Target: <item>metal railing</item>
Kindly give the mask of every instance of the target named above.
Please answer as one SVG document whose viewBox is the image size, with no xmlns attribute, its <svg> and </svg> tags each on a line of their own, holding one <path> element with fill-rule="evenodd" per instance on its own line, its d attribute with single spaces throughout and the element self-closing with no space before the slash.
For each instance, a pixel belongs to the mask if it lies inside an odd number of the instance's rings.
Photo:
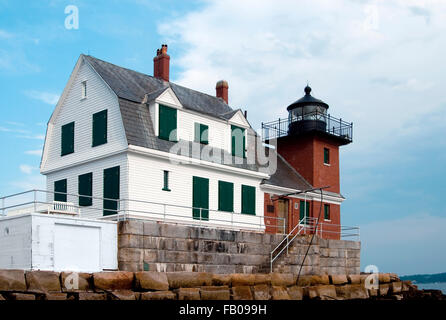
<svg viewBox="0 0 446 320">
<path fill-rule="evenodd" d="M 344 226 L 343 225 L 320 222 L 318 224 L 318 218 L 312 217 L 304 217 L 285 237 L 270 253 L 270 271 L 273 272 L 273 262 L 278 259 L 285 250 L 288 256 L 289 247 L 298 235 L 307 234 L 315 234 L 322 238 L 340 238 L 338 239 L 354 237 L 358 242 L 360 239 L 360 227 Z"/>
<path fill-rule="evenodd" d="M 114 199 L 65 193 L 34 189 L 18 193 L 0 198 L 0 215 L 5 216 L 10 216 L 27 213 L 58 214 L 62 215 L 67 214 L 87 219 L 120 221 L 130 219 L 152 220 L 170 223 L 176 223 L 196 226 L 230 228 L 230 229 L 263 231 L 266 227 L 273 227 L 284 230 L 279 234 L 285 234 L 286 222 L 284 218 L 246 214 L 233 212 L 227 212 L 211 209 L 133 199 Z M 82 206 L 78 205 L 80 197 L 84 199 L 89 198 L 93 201 L 91 206 Z M 54 194 L 66 196 L 68 201 L 53 201 Z M 115 208 L 110 209 L 110 202 Z M 104 202 L 109 204 L 104 208 Z M 272 220 L 271 224 L 266 222 Z"/>
<path fill-rule="evenodd" d="M 280 119 L 270 122 L 262 123 L 262 134 L 263 140 L 269 140 L 279 138 L 290 134 L 289 128 L 291 123 L 296 123 L 303 120 L 303 121 L 314 120 L 318 122 L 315 126 L 307 128 L 313 130 L 322 131 L 347 140 L 351 142 L 353 134 L 353 123 L 344 121 L 340 118 L 336 118 L 326 114 L 315 111 L 317 112 L 308 113 L 303 116 L 295 116 L 284 119 Z"/>
</svg>

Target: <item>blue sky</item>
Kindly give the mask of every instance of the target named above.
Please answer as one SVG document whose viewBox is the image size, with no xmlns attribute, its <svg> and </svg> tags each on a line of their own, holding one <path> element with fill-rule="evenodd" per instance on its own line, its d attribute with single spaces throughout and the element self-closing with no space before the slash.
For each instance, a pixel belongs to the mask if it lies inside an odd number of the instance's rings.
<svg viewBox="0 0 446 320">
<path fill-rule="evenodd" d="M 171 81 L 214 95 L 215 83 L 222 78 L 228 80 L 230 105 L 248 110 L 248 119 L 255 128 L 262 122 L 286 116 L 286 106 L 303 95 L 303 88 L 308 80 L 313 89 L 312 93 L 329 104 L 332 115 L 354 122 L 354 143 L 341 149 L 341 191 L 347 199 L 342 206 L 342 224 L 361 226 L 362 252 L 362 265 L 375 264 L 381 270 L 403 274 L 444 272 L 446 268 L 446 211 L 443 203 L 445 196 L 446 125 L 444 88 L 446 84 L 444 60 L 446 53 L 446 4 L 442 1 L 399 0 L 385 1 L 348 0 L 288 1 L 221 1 L 4 1 L 0 0 L 0 81 L 2 96 L 0 103 L 0 140 L 4 156 L 0 158 L 0 191 L 2 195 L 35 187 L 44 188 L 44 178 L 39 175 L 40 152 L 47 122 L 79 55 L 84 53 L 148 74 L 153 72 L 152 58 L 161 43 L 168 43 L 171 60 Z M 65 29 L 65 7 L 70 4 L 79 7 L 79 30 Z"/>
</svg>

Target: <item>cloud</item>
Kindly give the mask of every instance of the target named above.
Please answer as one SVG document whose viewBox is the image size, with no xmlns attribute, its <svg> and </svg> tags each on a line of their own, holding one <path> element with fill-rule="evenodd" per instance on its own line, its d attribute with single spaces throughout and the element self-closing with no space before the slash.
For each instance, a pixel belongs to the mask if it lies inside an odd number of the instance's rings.
<svg viewBox="0 0 446 320">
<path fill-rule="evenodd" d="M 9 39 L 13 37 L 13 34 L 7 31 L 0 29 L 0 38 L 3 39 Z"/>
<path fill-rule="evenodd" d="M 20 171 L 23 173 L 27 174 L 31 174 L 35 168 L 31 166 L 25 164 L 21 164 L 19 167 Z"/>
<path fill-rule="evenodd" d="M 43 140 L 45 139 L 45 135 L 41 134 L 35 134 L 31 135 L 20 135 L 16 137 L 26 139 L 39 140 Z"/>
<path fill-rule="evenodd" d="M 30 155 L 41 156 L 42 154 L 42 149 L 38 149 L 34 150 L 29 150 L 25 151 L 25 154 Z"/>
<path fill-rule="evenodd" d="M 11 187 L 15 188 L 20 191 L 36 189 L 37 190 L 45 190 L 46 188 L 46 180 L 44 176 L 39 174 L 39 175 L 33 174 L 35 175 L 27 175 L 25 178 L 10 182 Z"/>
<path fill-rule="evenodd" d="M 47 92 L 33 90 L 29 90 L 24 93 L 29 97 L 33 99 L 35 99 L 50 105 L 55 105 L 58 101 L 60 96 L 61 95 Z"/>
</svg>

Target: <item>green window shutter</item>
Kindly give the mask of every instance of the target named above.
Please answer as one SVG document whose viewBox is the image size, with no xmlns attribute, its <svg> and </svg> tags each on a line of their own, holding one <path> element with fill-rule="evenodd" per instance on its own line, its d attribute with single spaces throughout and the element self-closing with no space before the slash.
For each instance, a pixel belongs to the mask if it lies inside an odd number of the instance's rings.
<svg viewBox="0 0 446 320">
<path fill-rule="evenodd" d="M 164 188 L 163 186 L 162 190 L 167 191 L 172 191 L 169 188 L 169 171 L 164 170 L 163 172 L 164 178 Z"/>
<path fill-rule="evenodd" d="M 326 220 L 330 220 L 330 205 L 328 204 L 324 204 L 324 219 Z"/>
<path fill-rule="evenodd" d="M 203 144 L 208 144 L 208 126 L 203 124 L 197 123 L 195 123 L 195 129 L 194 127 L 195 134 L 194 141 Z"/>
<path fill-rule="evenodd" d="M 62 179 L 64 180 L 55 181 L 54 184 L 54 201 L 67 202 L 67 179 Z"/>
<path fill-rule="evenodd" d="M 193 176 L 193 205 L 192 203 L 193 208 L 193 219 L 204 220 L 209 220 L 209 179 L 205 178 L 197 177 Z"/>
<path fill-rule="evenodd" d="M 247 214 L 255 215 L 255 206 L 256 202 L 255 197 L 256 188 L 251 186 L 242 185 L 242 213 Z"/>
<path fill-rule="evenodd" d="M 93 114 L 92 138 L 92 145 L 93 147 L 107 143 L 107 110 L 103 110 L 103 111 Z"/>
<path fill-rule="evenodd" d="M 177 141 L 177 132 L 176 134 L 177 126 L 177 111 L 175 108 L 171 108 L 163 105 L 159 105 L 159 138 L 166 140 L 173 141 Z"/>
<path fill-rule="evenodd" d="M 234 194 L 233 196 L 234 184 L 232 183 L 223 181 L 219 181 L 218 199 L 219 203 L 218 208 L 219 211 L 233 212 L 234 211 L 233 207 L 234 203 Z"/>
<path fill-rule="evenodd" d="M 74 127 L 75 123 L 71 121 L 71 123 L 66 124 L 61 127 L 61 156 L 63 156 L 74 152 Z"/>
<path fill-rule="evenodd" d="M 246 145 L 245 138 L 245 129 L 237 126 L 231 125 L 231 135 L 232 155 L 235 156 L 245 158 L 245 149 Z"/>
<path fill-rule="evenodd" d="M 329 164 L 330 163 L 329 150 L 328 148 L 324 148 L 324 162 L 325 164 Z"/>
<path fill-rule="evenodd" d="M 120 167 L 111 167 L 113 168 L 104 169 L 103 178 L 103 197 L 105 198 L 103 201 L 103 214 L 104 216 L 108 215 L 117 214 L 118 206 L 118 201 L 112 199 L 119 199 L 120 195 Z"/>
<path fill-rule="evenodd" d="M 78 186 L 79 202 L 79 206 L 91 206 L 92 204 L 92 183 L 93 175 L 92 173 L 88 173 L 86 174 L 80 175 L 78 178 Z"/>
</svg>

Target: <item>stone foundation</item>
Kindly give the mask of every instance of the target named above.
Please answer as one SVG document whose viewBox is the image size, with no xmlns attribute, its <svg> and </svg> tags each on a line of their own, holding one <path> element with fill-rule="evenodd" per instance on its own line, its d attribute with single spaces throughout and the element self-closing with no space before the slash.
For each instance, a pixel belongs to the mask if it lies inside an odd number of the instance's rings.
<svg viewBox="0 0 446 320">
<path fill-rule="evenodd" d="M 172 272 L 177 271 L 200 272 L 208 272 L 220 274 L 241 273 L 270 273 L 270 252 L 284 237 L 283 235 L 205 228 L 181 225 L 169 224 L 138 220 L 119 221 L 118 230 L 118 262 L 119 270 L 136 272 L 142 271 Z M 305 275 L 314 274 L 360 274 L 360 242 L 352 241 L 322 239 L 316 236 L 303 266 L 301 274 Z M 288 256 L 284 253 L 274 263 L 274 272 L 291 273 L 298 273 L 299 267 L 302 261 L 310 240 L 310 236 L 298 236 L 290 247 Z"/>
</svg>

